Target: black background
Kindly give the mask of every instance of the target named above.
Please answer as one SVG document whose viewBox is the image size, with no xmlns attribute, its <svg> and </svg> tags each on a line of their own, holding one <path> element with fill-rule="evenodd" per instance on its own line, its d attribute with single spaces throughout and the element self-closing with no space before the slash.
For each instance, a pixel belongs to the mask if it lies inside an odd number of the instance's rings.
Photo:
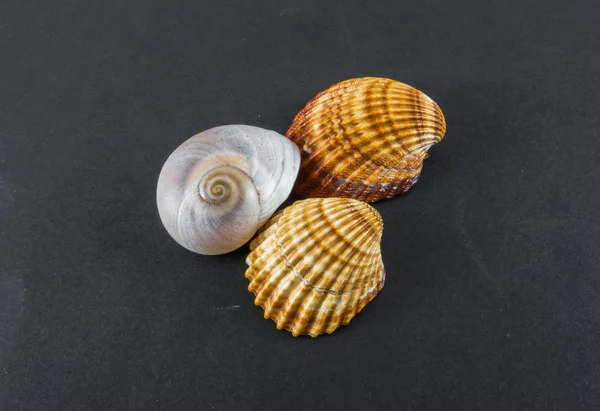
<svg viewBox="0 0 600 411">
<path fill-rule="evenodd" d="M 271 410 L 339 409 L 436 410 L 600 410 L 600 187 L 600 1 L 322 1 L 318 0 L 202 1 L 48 1 L 10 0 L 0 5 L 0 410 L 160 409 Z M 191 135 L 213 126 L 235 123 L 257 125 L 284 133 L 298 110 L 318 91 L 347 78 L 368 75 L 394 78 L 423 90 L 441 105 L 448 123 L 447 137 L 431 150 L 420 182 L 407 195 L 375 204 L 384 218 L 383 255 L 388 274 L 384 290 L 352 323 L 329 336 L 295 339 L 263 318 L 244 279 L 246 248 L 218 257 L 197 256 L 177 245 L 163 229 L 156 210 L 155 189 L 160 168 L 170 152 Z"/>
</svg>

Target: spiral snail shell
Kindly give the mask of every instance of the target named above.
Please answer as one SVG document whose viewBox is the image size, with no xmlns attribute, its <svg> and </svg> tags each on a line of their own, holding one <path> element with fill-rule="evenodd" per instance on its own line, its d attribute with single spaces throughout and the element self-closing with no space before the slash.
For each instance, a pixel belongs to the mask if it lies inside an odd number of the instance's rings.
<svg viewBox="0 0 600 411">
<path fill-rule="evenodd" d="M 248 241 L 254 234 L 271 216 L 282 202 L 289 196 L 299 169 L 300 157 L 298 148 L 289 140 L 276 132 L 246 125 L 229 125 L 209 129 L 192 137 L 179 146 L 166 161 L 160 173 L 157 188 L 157 202 L 160 219 L 168 232 L 181 246 L 198 253 L 208 255 L 222 254 L 238 248 Z"/>
</svg>

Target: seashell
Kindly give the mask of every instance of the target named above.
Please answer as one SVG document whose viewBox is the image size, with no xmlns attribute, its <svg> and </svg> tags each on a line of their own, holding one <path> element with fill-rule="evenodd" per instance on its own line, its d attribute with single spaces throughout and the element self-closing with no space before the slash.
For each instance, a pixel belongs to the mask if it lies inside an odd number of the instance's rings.
<svg viewBox="0 0 600 411">
<path fill-rule="evenodd" d="M 165 162 L 159 177 L 157 188 L 157 204 L 161 220 L 169 234 L 182 246 L 197 253 L 211 255 L 226 253 L 245 244 L 271 216 L 282 202 L 289 196 L 299 169 L 300 157 L 298 149 L 292 142 L 276 132 L 246 125 L 228 125 L 214 128 L 195 135 L 178 147 Z"/>
<path fill-rule="evenodd" d="M 429 148 L 443 138 L 446 128 L 444 116 L 438 105 L 422 92 L 405 84 L 390 79 L 368 77 L 347 80 L 332 86 L 314 97 L 296 116 L 286 136 L 296 143 L 301 150 L 302 162 L 295 188 L 297 194 L 310 197 L 347 197 L 369 202 L 374 202 L 404 193 L 416 184 Z"/>
<path fill-rule="evenodd" d="M 331 333 L 341 325 L 345 325 L 373 299 L 384 285 L 385 275 L 380 249 L 383 224 L 380 214 L 366 203 L 357 200 L 344 198 L 317 198 L 299 201 L 279 212 L 267 222 L 250 246 L 251 251 L 246 261 L 249 267 L 244 275 L 250 280 L 248 289 L 255 294 L 255 304 L 264 308 L 264 317 L 274 320 L 278 329 L 287 329 L 295 336 L 306 334 L 315 337 L 324 333 Z"/>
</svg>

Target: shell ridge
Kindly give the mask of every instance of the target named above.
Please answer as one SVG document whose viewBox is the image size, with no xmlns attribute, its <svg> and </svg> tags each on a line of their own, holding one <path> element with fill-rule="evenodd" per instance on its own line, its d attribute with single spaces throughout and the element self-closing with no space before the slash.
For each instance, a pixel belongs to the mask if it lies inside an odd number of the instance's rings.
<svg viewBox="0 0 600 411">
<path fill-rule="evenodd" d="M 381 262 L 380 268 L 373 277 L 375 280 L 375 284 L 373 287 L 369 287 L 366 291 L 364 291 L 365 287 L 369 284 L 368 279 L 369 276 L 364 276 L 356 294 L 356 298 L 352 299 L 350 304 L 348 305 L 353 307 L 354 314 L 360 312 L 364 306 L 370 302 L 381 289 L 383 287 L 384 275 L 383 276 L 384 270 L 383 263 Z M 345 323 L 346 325 L 353 316 Z M 376 290 L 378 292 L 373 292 Z"/>
<path fill-rule="evenodd" d="M 370 163 L 377 167 L 382 167 L 383 165 L 378 164 L 375 162 L 367 155 L 353 145 L 350 139 L 351 138 L 343 137 L 339 139 L 344 140 L 351 149 L 361 157 L 363 163 Z M 321 185 L 325 191 L 332 181 L 337 177 L 336 172 L 339 169 L 345 166 L 344 161 L 338 161 L 332 170 L 327 171 L 328 176 L 327 179 L 321 181 Z M 327 148 L 332 147 L 333 143 L 338 141 L 338 139 L 332 139 L 330 143 L 323 144 L 317 151 L 313 151 L 307 160 L 307 163 L 314 162 L 314 157 L 322 151 L 327 151 Z M 314 167 L 313 172 L 305 180 L 305 182 L 316 178 L 321 169 L 318 167 Z M 405 158 L 409 159 L 422 157 L 424 154 L 416 153 L 410 153 L 412 154 L 403 156 L 403 160 Z M 353 175 L 356 171 L 356 170 L 349 176 L 343 177 L 344 181 L 350 182 L 349 177 Z M 335 152 L 344 146 L 343 145 L 335 149 Z M 388 166 L 388 168 L 397 168 L 395 164 L 394 166 Z M 335 193 L 341 191 L 339 189 L 333 192 Z M 390 174 L 387 171 L 385 175 Z M 408 152 L 411 150 L 404 149 Z M 331 154 L 332 150 L 327 153 Z M 408 168 L 409 164 L 404 167 Z M 307 183 L 302 183 L 300 184 L 304 185 Z"/>
<path fill-rule="evenodd" d="M 281 295 L 285 290 L 280 288 L 282 282 L 293 280 L 286 268 L 285 261 L 283 260 L 277 262 L 272 270 L 267 270 L 261 267 L 260 272 L 264 274 L 264 278 L 260 285 L 256 286 L 254 292 L 256 297 L 254 303 L 261 306 L 265 309 L 265 314 L 268 314 L 267 309 L 274 304 L 268 304 Z"/>
<path fill-rule="evenodd" d="M 324 303 L 332 294 L 320 293 L 318 297 L 312 296 L 313 299 L 317 298 L 317 301 L 313 304 L 315 304 L 316 309 L 312 310 L 310 315 L 306 321 L 302 325 L 300 332 L 304 332 L 314 337 L 320 334 L 313 331 L 314 327 L 319 324 L 319 315 L 322 311 L 318 308 L 324 307 Z M 321 331 L 323 327 L 321 325 L 318 330 Z M 294 321 L 291 326 L 296 325 Z"/>
<path fill-rule="evenodd" d="M 350 290 L 346 292 L 342 293 L 320 287 L 314 284 L 308 280 L 299 273 L 296 269 L 291 261 L 290 261 L 288 256 L 281 241 L 280 231 L 283 227 L 277 227 L 279 228 L 275 233 L 277 246 L 287 265 L 295 276 L 297 276 L 303 283 L 316 290 L 320 292 L 325 293 L 337 295 L 342 295 L 353 291 L 355 290 Z"/>
<path fill-rule="evenodd" d="M 346 234 L 340 232 L 331 219 L 327 215 L 326 213 L 323 213 L 323 218 L 327 221 L 334 232 L 336 236 L 343 240 L 346 244 L 350 244 L 355 252 L 359 253 L 362 255 L 366 255 L 370 256 L 371 254 L 369 252 L 362 250 L 358 247 L 355 247 L 352 243 L 352 241 L 348 241 Z M 350 227 L 361 226 L 365 227 L 365 231 L 371 232 L 371 228 L 363 222 L 359 221 L 352 222 Z M 347 208 L 351 210 L 347 213 L 349 214 L 354 213 L 358 214 L 359 212 L 356 208 L 354 204 L 349 204 Z"/>
<path fill-rule="evenodd" d="M 344 290 L 347 284 L 351 283 L 352 279 L 353 288 L 347 291 L 353 291 L 358 289 L 361 287 L 355 287 L 354 284 L 356 279 L 355 276 L 360 276 L 361 269 L 366 269 L 368 267 L 373 267 L 380 259 L 380 247 L 377 246 L 381 236 L 380 232 L 374 232 L 370 229 L 366 229 L 361 233 L 355 237 L 355 241 L 362 245 L 365 242 L 370 245 L 369 249 L 370 251 L 375 244 L 378 253 L 370 253 L 366 254 L 366 258 L 367 264 L 357 264 L 352 267 L 352 271 L 348 274 L 344 282 L 341 284 L 340 289 Z M 368 206 L 364 207 L 371 217 L 375 217 L 379 229 L 381 230 L 381 217 L 372 207 Z M 360 247 L 356 247 L 346 258 L 349 262 L 358 252 L 362 251 Z M 366 225 L 370 225 L 372 221 L 366 221 Z"/>
</svg>

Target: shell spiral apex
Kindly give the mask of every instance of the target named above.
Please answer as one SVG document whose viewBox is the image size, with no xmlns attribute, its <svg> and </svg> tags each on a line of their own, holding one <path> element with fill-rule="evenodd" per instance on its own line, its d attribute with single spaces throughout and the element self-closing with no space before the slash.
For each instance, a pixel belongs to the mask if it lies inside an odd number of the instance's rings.
<svg viewBox="0 0 600 411">
<path fill-rule="evenodd" d="M 182 246 L 197 253 L 211 255 L 229 252 L 245 244 L 290 194 L 299 169 L 300 157 L 298 148 L 283 136 L 273 131 L 245 125 L 231 125 L 213 128 L 193 136 L 177 148 L 166 161 L 160 173 L 157 188 L 157 204 L 161 221 L 170 235 Z"/>
<path fill-rule="evenodd" d="M 250 245 L 251 251 L 246 261 L 249 267 L 244 275 L 250 280 L 248 289 L 255 294 L 255 304 L 264 307 L 264 317 L 275 321 L 278 329 L 287 329 L 295 336 L 306 334 L 315 337 L 324 333 L 331 333 L 341 325 L 345 325 L 373 299 L 384 285 L 385 275 L 380 248 L 380 243 L 383 225 L 381 217 L 375 209 L 361 201 L 344 198 L 318 198 L 299 201 L 279 212 L 268 221 Z"/>
<path fill-rule="evenodd" d="M 429 148 L 444 137 L 446 125 L 442 111 L 434 101 L 419 90 L 397 81 L 383 78 L 367 77 L 347 80 L 336 84 L 318 94 L 298 113 L 286 135 L 299 146 L 302 158 L 301 166 L 295 189 L 298 194 L 309 197 L 347 197 L 369 202 L 373 202 L 406 192 L 416 184 Z"/>
</svg>

